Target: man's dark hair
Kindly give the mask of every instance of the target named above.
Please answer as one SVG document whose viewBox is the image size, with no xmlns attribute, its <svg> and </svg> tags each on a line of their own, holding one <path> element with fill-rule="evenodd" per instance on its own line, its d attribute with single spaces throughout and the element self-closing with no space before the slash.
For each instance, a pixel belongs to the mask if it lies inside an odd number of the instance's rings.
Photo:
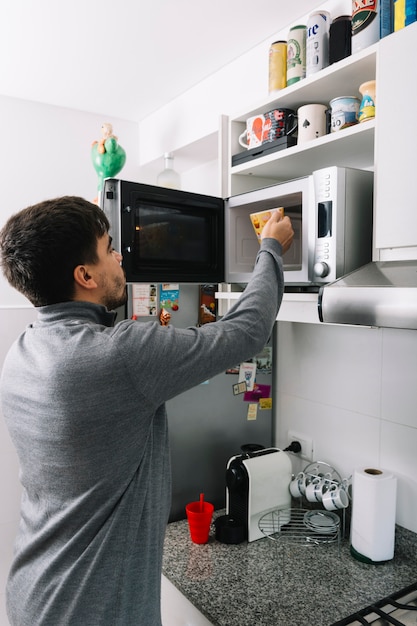
<svg viewBox="0 0 417 626">
<path fill-rule="evenodd" d="M 10 217 L 0 233 L 0 261 L 4 275 L 10 284 L 28 298 L 35 307 L 73 300 L 74 292 L 74 280 L 73 271 L 77 265 L 97 262 L 97 242 L 109 229 L 109 222 L 103 211 L 97 206 L 80 197 L 68 196 L 42 202 L 29 207 Z"/>
</svg>

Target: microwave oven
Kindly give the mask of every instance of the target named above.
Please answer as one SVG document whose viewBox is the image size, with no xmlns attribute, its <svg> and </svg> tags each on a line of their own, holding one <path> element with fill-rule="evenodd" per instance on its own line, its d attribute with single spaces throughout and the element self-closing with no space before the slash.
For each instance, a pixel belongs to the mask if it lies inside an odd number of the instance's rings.
<svg viewBox="0 0 417 626">
<path fill-rule="evenodd" d="M 104 183 L 102 206 L 109 220 L 115 248 L 121 252 L 128 282 L 247 283 L 253 270 L 259 243 L 249 218 L 249 214 L 283 206 L 284 211 L 291 219 L 294 231 L 293 244 L 283 257 L 285 288 L 315 288 L 333 281 L 367 263 L 372 258 L 373 172 L 334 166 L 314 171 L 311 175 L 236 195 L 226 200 L 209 196 L 115 179 L 106 179 Z"/>
</svg>

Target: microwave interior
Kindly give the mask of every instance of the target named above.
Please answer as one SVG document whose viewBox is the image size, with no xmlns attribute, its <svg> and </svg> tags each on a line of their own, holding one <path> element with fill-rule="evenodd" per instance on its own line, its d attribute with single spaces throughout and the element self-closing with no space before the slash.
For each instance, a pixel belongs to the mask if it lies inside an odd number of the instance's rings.
<svg viewBox="0 0 417 626">
<path fill-rule="evenodd" d="M 279 207 L 284 207 L 284 214 L 290 217 L 294 231 L 294 237 L 292 247 L 283 255 L 284 273 L 302 272 L 303 240 L 302 215 L 303 209 L 303 190 L 299 187 L 297 191 L 293 191 L 287 194 L 277 196 L 272 195 L 262 199 L 251 193 L 241 196 L 243 202 L 239 204 L 238 196 L 229 200 L 230 204 L 227 210 L 227 236 L 229 247 L 227 258 L 226 277 L 227 282 L 246 282 L 248 277 L 252 273 L 257 253 L 259 249 L 259 243 L 249 218 L 249 214 Z M 253 195 L 253 200 L 247 202 L 245 196 L 249 197 Z"/>
<path fill-rule="evenodd" d="M 121 240 L 124 266 L 128 282 L 201 282 L 202 278 L 207 282 L 222 282 L 224 275 L 224 205 L 223 200 L 213 197 L 150 186 L 133 184 L 124 189 L 122 195 L 121 218 Z"/>
</svg>

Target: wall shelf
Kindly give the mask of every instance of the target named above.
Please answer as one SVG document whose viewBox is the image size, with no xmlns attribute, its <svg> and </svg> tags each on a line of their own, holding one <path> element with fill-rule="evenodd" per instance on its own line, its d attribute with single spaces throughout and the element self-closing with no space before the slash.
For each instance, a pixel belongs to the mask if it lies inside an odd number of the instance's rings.
<svg viewBox="0 0 417 626">
<path fill-rule="evenodd" d="M 314 169 L 319 169 L 329 164 L 360 169 L 373 169 L 374 155 L 374 145 L 375 119 L 365 122 L 337 132 L 329 134 L 301 145 L 294 146 L 272 154 L 233 167 L 231 171 L 233 176 L 254 176 L 271 179 L 271 183 L 276 182 L 283 182 L 293 178 L 310 175 Z"/>
<path fill-rule="evenodd" d="M 277 321 L 287 321 L 305 323 L 319 323 L 318 310 L 318 293 L 284 293 L 283 300 L 277 317 Z M 219 311 L 219 315 L 224 315 L 241 296 L 243 292 L 231 291 L 220 291 L 215 293 L 216 300 L 218 301 Z M 230 285 L 225 285 L 224 288 L 227 289 Z"/>
</svg>

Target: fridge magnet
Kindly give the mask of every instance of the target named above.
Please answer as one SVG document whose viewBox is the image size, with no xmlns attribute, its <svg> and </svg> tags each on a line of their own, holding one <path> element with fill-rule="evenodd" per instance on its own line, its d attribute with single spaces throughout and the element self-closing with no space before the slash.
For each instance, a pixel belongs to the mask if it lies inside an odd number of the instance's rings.
<svg viewBox="0 0 417 626">
<path fill-rule="evenodd" d="M 264 374 L 272 374 L 272 346 L 265 346 L 263 349 L 255 358 L 257 369 L 258 372 Z"/>
<path fill-rule="evenodd" d="M 259 402 L 263 398 L 270 398 L 270 389 L 271 389 L 270 385 L 265 385 L 254 383 L 253 390 L 251 391 L 247 391 L 244 396 L 244 401 L 251 402 Z"/>
<path fill-rule="evenodd" d="M 162 284 L 160 292 L 160 308 L 167 310 L 178 311 L 179 307 L 179 284 Z"/>
<path fill-rule="evenodd" d="M 256 371 L 256 363 L 250 362 L 240 363 L 239 376 L 238 382 L 246 382 L 247 388 L 248 391 L 252 391 L 254 386 Z"/>
<path fill-rule="evenodd" d="M 157 286 L 154 284 L 132 284 L 132 313 L 136 320 L 138 317 L 153 316 L 157 316 Z"/>
<path fill-rule="evenodd" d="M 247 419 L 248 421 L 252 421 L 257 419 L 257 416 L 258 404 L 249 404 L 248 407 L 247 415 Z"/>
<path fill-rule="evenodd" d="M 246 382 L 241 382 L 233 385 L 233 393 L 235 396 L 246 392 L 247 391 L 247 387 Z"/>
<path fill-rule="evenodd" d="M 260 398 L 259 401 L 259 409 L 261 410 L 272 409 L 272 399 L 271 397 L 268 397 L 264 398 Z"/>
<path fill-rule="evenodd" d="M 159 316 L 160 325 L 163 326 L 168 326 L 171 319 L 171 315 L 165 308 L 161 309 Z"/>
<path fill-rule="evenodd" d="M 199 292 L 199 317 L 198 321 L 199 325 L 201 325 L 212 322 L 216 322 L 216 317 L 217 311 L 216 304 L 215 293 L 217 289 L 217 285 L 211 284 L 204 284 L 200 285 Z"/>
</svg>

